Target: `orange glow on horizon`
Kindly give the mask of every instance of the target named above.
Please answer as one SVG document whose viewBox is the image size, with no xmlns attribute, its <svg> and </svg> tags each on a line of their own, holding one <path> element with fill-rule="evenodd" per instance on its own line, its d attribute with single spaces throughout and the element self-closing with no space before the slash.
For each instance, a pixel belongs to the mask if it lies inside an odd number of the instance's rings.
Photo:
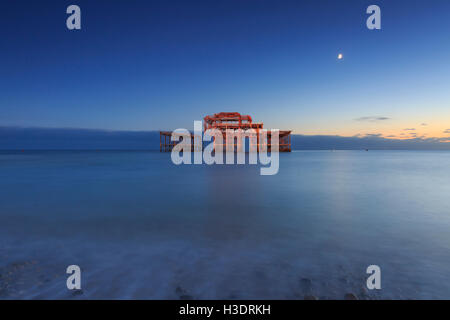
<svg viewBox="0 0 450 320">
<path fill-rule="evenodd" d="M 314 125 L 307 125 L 300 128 L 296 127 L 293 131 L 293 134 L 314 135 L 327 135 L 349 137 L 362 137 L 372 135 L 388 139 L 394 139 L 403 140 L 420 138 L 425 139 L 433 138 L 440 139 L 448 138 L 450 142 L 450 120 L 447 121 L 441 120 L 439 122 L 431 123 L 423 122 L 409 123 L 352 123 L 352 122 L 339 125 L 324 124 L 323 126 L 318 123 Z"/>
</svg>

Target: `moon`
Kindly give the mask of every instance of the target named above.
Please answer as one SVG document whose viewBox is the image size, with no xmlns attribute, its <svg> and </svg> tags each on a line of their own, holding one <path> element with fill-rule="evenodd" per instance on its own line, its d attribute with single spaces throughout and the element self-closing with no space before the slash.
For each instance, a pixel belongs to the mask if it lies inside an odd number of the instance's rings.
<svg viewBox="0 0 450 320">
<path fill-rule="evenodd" d="M 343 58 L 343 54 L 341 53 L 339 53 L 337 57 L 339 59 L 337 60 L 342 60 Z"/>
</svg>

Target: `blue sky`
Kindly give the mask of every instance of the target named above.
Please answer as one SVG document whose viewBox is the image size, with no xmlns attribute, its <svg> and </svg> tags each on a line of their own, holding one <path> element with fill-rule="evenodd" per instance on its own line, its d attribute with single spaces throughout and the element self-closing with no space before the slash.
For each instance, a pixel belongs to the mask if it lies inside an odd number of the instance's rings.
<svg viewBox="0 0 450 320">
<path fill-rule="evenodd" d="M 147 130 L 191 128 L 194 121 L 208 114 L 224 111 L 236 111 L 250 115 L 270 128 L 291 129 L 300 134 L 354 135 L 379 134 L 396 138 L 410 137 L 404 129 L 414 127 L 417 136 L 426 138 L 450 136 L 444 133 L 450 126 L 450 1 L 350 1 L 267 1 L 261 0 L 219 1 L 125 1 L 121 0 L 29 1 L 16 0 L 3 4 L 0 10 L 0 70 L 0 126 L 13 126 L 63 128 L 90 128 L 116 130 Z M 71 4 L 80 5 L 82 12 L 82 31 L 69 31 L 66 27 L 66 7 Z M 382 30 L 369 31 L 366 27 L 366 7 L 372 4 L 380 5 L 382 12 Z M 337 61 L 337 53 L 343 53 L 345 59 Z"/>
</svg>

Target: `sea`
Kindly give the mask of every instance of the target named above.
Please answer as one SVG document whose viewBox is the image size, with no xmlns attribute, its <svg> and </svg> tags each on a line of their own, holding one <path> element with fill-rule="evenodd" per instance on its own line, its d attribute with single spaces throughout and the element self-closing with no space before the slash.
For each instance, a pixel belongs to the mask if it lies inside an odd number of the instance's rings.
<svg viewBox="0 0 450 320">
<path fill-rule="evenodd" d="M 169 154 L 150 151 L 0 151 L 0 299 L 301 299 L 313 297 L 319 299 L 344 299 L 350 296 L 359 299 L 450 299 L 450 152 L 446 151 L 296 151 L 280 154 L 279 173 L 269 176 L 260 175 L 261 165 L 174 165 Z M 67 268 L 72 265 L 80 266 L 81 290 L 69 290 Z M 379 266 L 380 289 L 367 287 L 368 266 Z"/>
</svg>

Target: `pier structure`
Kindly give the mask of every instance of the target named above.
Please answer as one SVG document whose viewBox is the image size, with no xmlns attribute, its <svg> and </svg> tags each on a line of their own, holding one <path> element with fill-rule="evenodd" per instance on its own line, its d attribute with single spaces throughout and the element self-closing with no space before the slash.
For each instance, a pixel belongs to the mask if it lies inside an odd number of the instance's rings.
<svg viewBox="0 0 450 320">
<path fill-rule="evenodd" d="M 256 148 L 259 152 L 260 145 L 259 136 L 260 130 L 263 130 L 263 122 L 253 122 L 252 117 L 248 115 L 242 115 L 236 112 L 222 112 L 204 117 L 203 122 L 203 126 L 204 132 L 209 129 L 219 129 L 223 134 L 223 144 L 222 148 L 227 148 L 226 133 L 227 128 L 235 130 L 239 129 L 246 130 L 253 129 L 256 133 L 257 139 Z M 170 152 L 179 141 L 172 141 L 172 132 L 168 131 L 160 131 L 160 152 Z M 291 152 L 291 130 L 279 130 L 279 152 Z M 267 143 L 264 143 L 263 147 L 270 151 L 272 143 L 271 131 L 267 129 Z M 194 152 L 194 142 L 195 136 L 194 134 L 190 134 L 192 150 Z M 215 141 L 214 148 L 220 147 Z"/>
<path fill-rule="evenodd" d="M 197 147 L 196 147 L 194 142 L 196 137 L 198 137 L 199 141 L 202 141 L 202 137 L 199 136 L 192 133 L 185 134 L 181 133 L 174 132 L 168 131 L 160 131 L 160 152 L 171 152 L 174 146 L 178 144 L 180 140 L 179 138 L 177 141 L 172 140 L 172 136 L 174 135 L 179 137 L 187 135 L 183 138 L 185 139 L 191 139 L 191 151 L 200 151 L 202 150 L 197 150 Z"/>
</svg>

